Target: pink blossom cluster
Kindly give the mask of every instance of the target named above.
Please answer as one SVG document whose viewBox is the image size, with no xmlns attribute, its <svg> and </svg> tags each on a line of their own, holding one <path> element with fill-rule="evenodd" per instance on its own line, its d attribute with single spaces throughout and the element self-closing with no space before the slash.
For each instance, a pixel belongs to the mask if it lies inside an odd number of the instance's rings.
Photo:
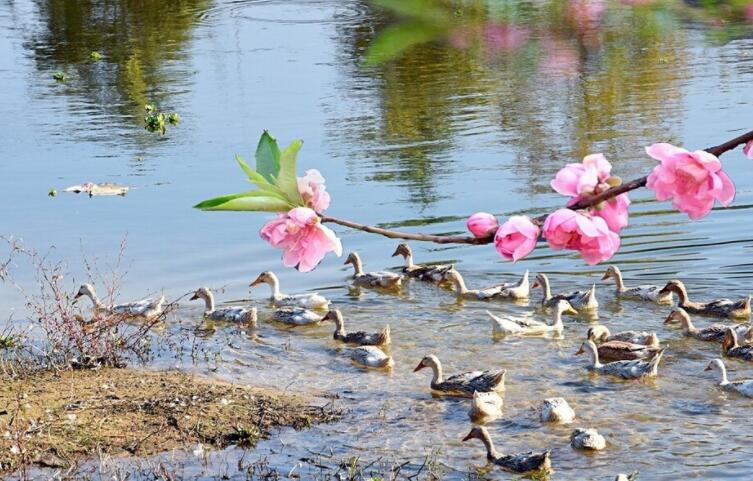
<svg viewBox="0 0 753 481">
<path fill-rule="evenodd" d="M 329 207 L 331 199 L 324 185 L 325 180 L 318 170 L 307 170 L 304 177 L 298 178 L 298 189 L 306 207 L 296 207 L 285 213 L 281 213 L 274 219 L 267 222 L 260 231 L 260 237 L 274 247 L 283 250 L 283 264 L 287 267 L 294 267 L 303 272 L 311 271 L 321 262 L 328 252 L 334 252 L 338 257 L 342 255 L 342 243 L 332 230 L 322 224 L 319 214 Z"/>
</svg>

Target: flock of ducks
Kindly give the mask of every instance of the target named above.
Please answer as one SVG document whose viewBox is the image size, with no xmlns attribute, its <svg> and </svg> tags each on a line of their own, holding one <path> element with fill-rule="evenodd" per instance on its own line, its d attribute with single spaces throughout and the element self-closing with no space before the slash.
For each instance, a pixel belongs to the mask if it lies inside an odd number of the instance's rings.
<svg viewBox="0 0 753 481">
<path fill-rule="evenodd" d="M 401 243 L 392 256 L 403 256 L 405 263 L 399 273 L 388 271 L 365 272 L 360 256 L 355 252 L 349 254 L 344 264 L 353 265 L 352 285 L 387 290 L 399 290 L 404 279 L 409 278 L 453 287 L 458 299 L 493 300 L 497 299 L 520 300 L 529 298 L 531 289 L 541 288 L 541 307 L 551 311 L 551 323 L 488 312 L 493 335 L 516 336 L 558 335 L 564 331 L 563 315 L 592 311 L 598 308 L 595 283 L 589 289 L 566 293 L 552 293 L 548 277 L 540 272 L 530 285 L 528 270 L 518 282 L 499 284 L 472 290 L 452 264 L 415 264 L 410 246 Z M 670 305 L 676 295 L 677 305 L 663 323 L 679 322 L 685 336 L 702 341 L 720 343 L 722 355 L 753 362 L 753 327 L 747 324 L 714 324 L 700 328 L 693 325 L 690 314 L 729 319 L 750 319 L 751 297 L 739 300 L 719 299 L 706 302 L 691 301 L 681 280 L 671 280 L 662 287 L 656 285 L 626 286 L 619 268 L 609 265 L 601 281 L 614 280 L 616 298 Z M 440 360 L 434 355 L 426 355 L 415 368 L 414 373 L 428 367 L 433 372 L 429 387 L 434 395 L 471 398 L 469 416 L 475 425 L 463 440 L 479 439 L 485 446 L 489 462 L 518 473 L 551 469 L 550 451 L 502 455 L 496 450 L 490 434 L 483 424 L 502 416 L 506 369 L 457 373 L 445 378 Z M 270 318 L 277 322 L 297 326 L 329 321 L 335 324 L 333 339 L 352 346 L 347 352 L 355 363 L 371 368 L 391 368 L 395 361 L 381 349 L 391 343 L 389 324 L 374 332 L 347 332 L 341 311 L 330 306 L 330 301 L 318 294 L 289 295 L 281 292 L 279 280 L 272 271 L 264 271 L 250 285 L 250 289 L 263 283 L 270 286 L 270 301 L 275 309 Z M 627 331 L 612 333 L 604 326 L 597 325 L 588 329 L 577 355 L 585 354 L 588 358 L 587 369 L 599 374 L 625 379 L 655 378 L 666 347 L 661 345 L 655 331 Z M 163 313 L 165 297 L 107 306 L 98 297 L 92 285 L 83 284 L 75 298 L 88 297 L 96 311 L 143 319 L 154 319 Z M 214 296 L 208 288 L 202 287 L 194 292 L 190 300 L 204 300 L 206 319 L 246 324 L 253 329 L 258 325 L 257 307 L 216 307 Z M 719 389 L 753 398 L 753 380 L 729 381 L 723 360 L 717 357 L 708 363 L 706 370 L 717 372 Z M 564 398 L 551 398 L 543 401 L 539 411 L 541 421 L 567 424 L 575 420 L 575 413 Z M 570 443 L 576 449 L 601 450 L 607 443 L 595 429 L 577 429 L 571 434 Z M 617 481 L 633 479 L 627 475 L 617 475 Z"/>
</svg>

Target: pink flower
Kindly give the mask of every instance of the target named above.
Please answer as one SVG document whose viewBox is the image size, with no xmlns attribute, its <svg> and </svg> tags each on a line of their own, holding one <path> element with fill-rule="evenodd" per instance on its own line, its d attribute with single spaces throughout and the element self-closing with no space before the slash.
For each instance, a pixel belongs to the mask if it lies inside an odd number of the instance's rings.
<svg viewBox="0 0 753 481">
<path fill-rule="evenodd" d="M 593 265 L 611 258 L 620 246 L 620 239 L 618 235 L 610 230 L 605 220 L 600 217 L 591 217 L 582 213 L 563 208 L 556 211 L 548 216 L 543 226 L 544 234 L 549 245 L 553 250 L 570 249 L 579 251 L 587 263 Z"/>
<path fill-rule="evenodd" d="M 311 271 L 317 266 L 328 252 L 334 252 L 338 257 L 342 255 L 342 246 L 340 241 L 330 229 L 322 224 L 318 216 L 314 210 L 304 207 L 296 207 L 285 213 L 279 214 L 277 218 L 265 223 L 260 232 L 261 238 L 275 247 L 283 250 L 283 264 L 287 267 L 294 267 L 303 272 Z"/>
<path fill-rule="evenodd" d="M 536 245 L 539 234 L 539 227 L 534 224 L 528 216 L 512 216 L 497 230 L 494 240 L 496 250 L 505 258 L 513 260 L 513 262 L 525 257 L 533 251 Z"/>
<path fill-rule="evenodd" d="M 486 237 L 494 233 L 498 227 L 497 219 L 491 214 L 483 212 L 479 212 L 470 216 L 467 222 L 467 228 L 475 237 L 482 238 Z"/>
<path fill-rule="evenodd" d="M 657 143 L 645 148 L 647 154 L 661 162 L 648 177 L 647 186 L 655 192 L 658 201 L 672 199 L 673 207 L 685 213 L 694 221 L 703 217 L 712 209 L 715 199 L 726 207 L 731 203 L 735 195 L 735 187 L 731 180 L 723 171 L 719 159 L 714 155 L 704 151 L 691 152 L 667 143 Z"/>
<path fill-rule="evenodd" d="M 304 177 L 298 177 L 298 189 L 306 206 L 311 208 L 318 212 L 322 212 L 328 208 L 330 204 L 330 196 L 325 187 L 325 179 L 317 169 L 311 169 L 306 171 Z"/>
<path fill-rule="evenodd" d="M 558 172 L 550 184 L 554 190 L 563 195 L 574 196 L 593 194 L 598 186 L 610 177 L 611 169 L 611 165 L 602 154 L 592 154 L 585 157 L 581 163 L 574 163 L 568 164 Z"/>
<path fill-rule="evenodd" d="M 752 140 L 748 142 L 747 142 L 743 148 L 743 152 L 746 156 L 748 159 L 752 159 L 753 161 L 753 140 Z M 753 4 L 750 6 L 753 7 Z"/>
<path fill-rule="evenodd" d="M 631 203 L 627 193 L 625 193 L 601 203 L 598 207 L 592 210 L 593 215 L 604 219 L 610 230 L 618 234 L 622 228 L 628 225 L 628 209 Z"/>
</svg>

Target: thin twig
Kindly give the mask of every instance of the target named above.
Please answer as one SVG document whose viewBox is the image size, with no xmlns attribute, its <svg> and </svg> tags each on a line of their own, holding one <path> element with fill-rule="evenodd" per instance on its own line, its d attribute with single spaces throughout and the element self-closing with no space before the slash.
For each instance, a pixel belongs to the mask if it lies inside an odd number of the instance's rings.
<svg viewBox="0 0 753 481">
<path fill-rule="evenodd" d="M 479 245 L 493 243 L 494 236 L 478 238 L 472 236 L 456 235 L 440 235 L 397 231 L 364 224 L 349 220 L 321 214 L 321 222 L 333 223 L 354 229 L 384 236 L 389 238 L 432 242 L 440 244 L 464 244 Z M 585 198 L 569 207 L 574 210 L 586 209 L 624 193 L 646 186 L 648 176 L 643 176 L 607 190 L 599 194 Z M 725 153 L 753 140 L 753 130 L 716 146 L 704 150 L 718 157 Z M 548 215 L 542 215 L 532 219 L 536 223 L 541 225 Z"/>
</svg>

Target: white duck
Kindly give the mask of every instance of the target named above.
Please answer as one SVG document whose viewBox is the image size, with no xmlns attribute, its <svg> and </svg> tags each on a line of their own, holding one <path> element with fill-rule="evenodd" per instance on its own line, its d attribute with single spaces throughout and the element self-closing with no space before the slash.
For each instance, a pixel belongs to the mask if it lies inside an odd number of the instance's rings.
<svg viewBox="0 0 753 481">
<path fill-rule="evenodd" d="M 501 318 L 486 310 L 491 319 L 492 329 L 494 335 L 534 335 L 545 334 L 550 332 L 557 333 L 561 333 L 564 328 L 562 317 L 563 313 L 577 314 L 577 311 L 565 300 L 558 300 L 554 308 L 553 315 L 553 324 L 546 324 L 545 322 L 529 319 Z"/>
<path fill-rule="evenodd" d="M 548 398 L 543 401 L 540 413 L 540 418 L 542 422 L 548 422 L 562 424 L 568 424 L 574 421 L 575 417 L 575 413 L 565 399 L 557 397 L 559 398 Z"/>
<path fill-rule="evenodd" d="M 588 429 L 576 428 L 571 434 L 571 446 L 575 449 L 598 451 L 603 450 L 606 446 L 606 442 L 603 436 L 595 429 Z"/>
<path fill-rule="evenodd" d="M 257 309 L 255 306 L 248 309 L 241 307 L 234 307 L 216 308 L 213 294 L 209 288 L 205 287 L 201 287 L 195 291 L 190 300 L 195 300 L 202 299 L 205 303 L 204 317 L 217 321 L 223 321 L 243 323 L 247 324 L 253 327 L 257 327 Z"/>
<path fill-rule="evenodd" d="M 660 350 L 649 362 L 641 360 L 618 361 L 602 364 L 599 360 L 598 351 L 594 342 L 590 340 L 586 340 L 582 345 L 576 355 L 587 353 L 590 359 L 590 363 L 587 367 L 591 370 L 600 374 L 612 375 L 620 377 L 624 379 L 637 379 L 649 377 L 656 377 L 659 363 L 663 355 L 665 349 Z"/>
<path fill-rule="evenodd" d="M 364 272 L 363 268 L 363 264 L 360 257 L 357 252 L 351 252 L 344 263 L 345 265 L 350 264 L 354 266 L 353 284 L 357 286 L 372 287 L 389 289 L 399 288 L 402 283 L 402 276 L 395 273 L 386 271 L 370 272 Z"/>
<path fill-rule="evenodd" d="M 163 313 L 163 305 L 165 302 L 164 294 L 154 300 L 149 298 L 138 301 L 128 303 L 112 305 L 106 305 L 101 302 L 96 293 L 94 288 L 90 283 L 82 285 L 74 298 L 74 302 L 82 296 L 89 297 L 93 303 L 95 311 L 111 314 L 120 315 L 130 318 L 134 318 L 148 320 L 153 320 Z"/>
<path fill-rule="evenodd" d="M 326 310 L 331 302 L 317 293 L 294 295 L 289 295 L 281 293 L 279 280 L 273 272 L 269 271 L 264 271 L 248 286 L 251 288 L 262 283 L 268 284 L 271 289 L 271 300 L 275 306 L 281 307 L 286 306 L 295 306 L 307 309 L 320 310 Z"/>
<path fill-rule="evenodd" d="M 576 309 L 587 309 L 585 310 L 597 309 L 599 305 L 595 293 L 596 286 L 594 283 L 589 291 L 578 291 L 570 293 L 552 295 L 548 277 L 543 273 L 538 273 L 534 282 L 531 288 L 535 288 L 539 287 L 543 290 L 542 305 L 545 307 L 553 307 L 559 299 L 563 299 L 569 301 L 572 306 Z"/>
<path fill-rule="evenodd" d="M 520 280 L 515 283 L 504 283 L 491 286 L 488 289 L 500 288 L 500 292 L 496 297 L 522 300 L 528 299 L 530 295 L 529 272 L 530 271 L 526 270 Z"/>
<path fill-rule="evenodd" d="M 349 350 L 349 355 L 354 362 L 363 366 L 373 368 L 391 368 L 394 364 L 392 357 L 385 354 L 382 350 L 375 346 L 362 346 L 350 349 Z"/>
<path fill-rule="evenodd" d="M 642 285 L 630 288 L 625 286 L 621 272 L 617 266 L 611 265 L 607 269 L 601 280 L 604 281 L 610 279 L 614 279 L 616 286 L 616 297 L 625 299 L 640 300 L 654 302 L 660 304 L 672 304 L 672 294 L 667 292 L 661 294 L 662 287 L 657 285 Z"/>
<path fill-rule="evenodd" d="M 704 370 L 706 371 L 715 371 L 719 376 L 719 382 L 718 386 L 723 390 L 740 394 L 746 397 L 753 397 L 753 380 L 728 381 L 725 365 L 721 359 L 712 359 Z"/>
<path fill-rule="evenodd" d="M 472 422 L 479 423 L 484 423 L 498 418 L 502 416 L 503 400 L 496 392 L 482 392 L 474 391 L 468 415 Z"/>
<path fill-rule="evenodd" d="M 282 307 L 274 311 L 272 315 L 272 320 L 286 324 L 296 326 L 315 324 L 323 320 L 324 314 L 299 307 L 287 307 Z"/>
</svg>

